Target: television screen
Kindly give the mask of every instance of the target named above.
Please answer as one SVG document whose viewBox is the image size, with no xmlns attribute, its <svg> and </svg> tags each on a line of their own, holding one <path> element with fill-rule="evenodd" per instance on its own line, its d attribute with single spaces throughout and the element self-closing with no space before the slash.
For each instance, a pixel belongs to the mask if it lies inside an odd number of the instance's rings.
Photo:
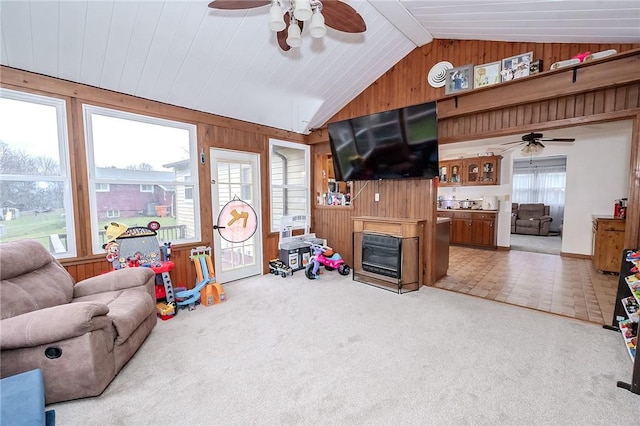
<svg viewBox="0 0 640 426">
<path fill-rule="evenodd" d="M 345 181 L 353 180 L 398 179 L 415 177 L 432 178 L 438 176 L 437 116 L 435 101 L 379 113 L 328 124 L 328 131 L 336 180 Z"/>
</svg>

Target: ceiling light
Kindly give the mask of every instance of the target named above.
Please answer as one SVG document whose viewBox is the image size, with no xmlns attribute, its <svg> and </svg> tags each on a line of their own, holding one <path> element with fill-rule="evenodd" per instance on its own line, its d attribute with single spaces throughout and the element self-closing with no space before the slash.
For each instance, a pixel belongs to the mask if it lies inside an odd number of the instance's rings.
<svg viewBox="0 0 640 426">
<path fill-rule="evenodd" d="M 301 31 L 296 19 L 292 19 L 289 26 L 288 30 L 288 34 L 286 42 L 290 47 L 295 48 L 300 46 L 302 42 L 301 37 Z"/>
<path fill-rule="evenodd" d="M 326 33 L 326 29 L 324 17 L 321 12 L 321 7 L 319 7 L 314 10 L 311 20 L 309 30 L 310 28 L 310 33 L 313 38 L 322 38 Z"/>
<path fill-rule="evenodd" d="M 269 27 L 271 31 L 278 32 L 284 30 L 286 26 L 283 16 L 284 12 L 278 1 L 274 0 L 272 3 L 270 10 L 270 16 Z"/>
<path fill-rule="evenodd" d="M 320 0 L 272 0 L 270 12 L 269 28 L 276 33 L 285 30 L 287 20 L 284 19 L 284 13 L 288 14 L 288 20 L 289 24 L 286 41 L 287 45 L 291 47 L 298 47 L 302 44 L 299 22 L 308 21 L 310 20 L 309 31 L 312 37 L 317 38 L 322 38 L 326 33 L 325 19 L 321 12 L 322 10 L 322 4 Z"/>
<path fill-rule="evenodd" d="M 295 5 L 293 14 L 296 19 L 300 21 L 306 21 L 310 19 L 312 15 L 311 0 L 295 0 Z"/>
<path fill-rule="evenodd" d="M 522 148 L 521 152 L 528 155 L 536 155 L 543 151 L 543 146 L 539 144 L 529 143 Z"/>
</svg>

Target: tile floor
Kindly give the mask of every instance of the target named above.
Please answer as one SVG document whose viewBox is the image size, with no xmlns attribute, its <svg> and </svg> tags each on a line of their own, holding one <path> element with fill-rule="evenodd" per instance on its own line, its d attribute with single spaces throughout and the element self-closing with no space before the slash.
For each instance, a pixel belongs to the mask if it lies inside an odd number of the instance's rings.
<svg viewBox="0 0 640 426">
<path fill-rule="evenodd" d="M 594 269 L 590 260 L 564 257 L 556 255 L 512 250 L 508 251 L 495 251 L 451 246 L 448 275 L 437 281 L 435 287 L 463 293 L 600 324 L 611 324 L 618 281 L 618 276 L 602 274 Z"/>
</svg>

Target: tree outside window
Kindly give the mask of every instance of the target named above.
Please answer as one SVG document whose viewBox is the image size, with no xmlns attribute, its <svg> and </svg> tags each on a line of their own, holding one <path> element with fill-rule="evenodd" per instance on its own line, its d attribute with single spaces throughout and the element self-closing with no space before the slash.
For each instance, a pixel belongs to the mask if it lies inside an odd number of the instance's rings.
<svg viewBox="0 0 640 426">
<path fill-rule="evenodd" d="M 70 176 L 68 139 L 65 100 L 4 89 L 0 89 L 0 242 L 28 238 L 37 240 L 59 258 L 76 256 L 76 251 Z"/>
</svg>

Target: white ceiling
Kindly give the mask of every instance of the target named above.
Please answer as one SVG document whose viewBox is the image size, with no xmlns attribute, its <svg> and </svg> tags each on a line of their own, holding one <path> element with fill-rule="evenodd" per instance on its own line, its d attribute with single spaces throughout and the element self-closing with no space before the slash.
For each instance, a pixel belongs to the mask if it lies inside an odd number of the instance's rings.
<svg viewBox="0 0 640 426">
<path fill-rule="evenodd" d="M 346 34 L 329 28 L 326 36 L 319 41 L 303 33 L 303 47 L 284 52 L 277 47 L 275 35 L 268 30 L 268 7 L 231 11 L 215 10 L 207 7 L 209 0 L 158 1 L 102 0 L 0 0 L 0 64 L 12 67 L 183 107 L 300 133 L 319 127 L 417 46 L 430 42 L 433 38 L 536 42 L 640 43 L 640 0 L 344 0 L 361 14 L 368 26 L 364 34 Z"/>
</svg>

